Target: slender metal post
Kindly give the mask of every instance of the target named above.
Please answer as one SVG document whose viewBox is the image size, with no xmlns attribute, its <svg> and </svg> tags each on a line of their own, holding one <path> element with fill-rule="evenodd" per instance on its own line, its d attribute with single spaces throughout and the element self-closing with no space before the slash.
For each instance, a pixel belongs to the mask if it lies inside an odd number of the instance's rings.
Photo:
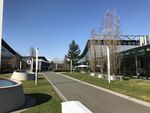
<svg viewBox="0 0 150 113">
<path fill-rule="evenodd" d="M 36 74 L 35 82 L 36 86 L 38 83 L 38 48 L 36 48 L 36 71 L 35 76 Z"/>
<path fill-rule="evenodd" d="M 2 23 L 3 17 L 3 5 L 4 1 L 2 0 L 0 0 L 0 73 L 1 71 L 1 61 L 2 47 L 2 25 L 3 21 Z"/>
<path fill-rule="evenodd" d="M 108 70 L 107 68 L 108 74 L 108 81 L 110 84 L 110 58 L 109 47 L 107 45 L 107 66 Z"/>
</svg>

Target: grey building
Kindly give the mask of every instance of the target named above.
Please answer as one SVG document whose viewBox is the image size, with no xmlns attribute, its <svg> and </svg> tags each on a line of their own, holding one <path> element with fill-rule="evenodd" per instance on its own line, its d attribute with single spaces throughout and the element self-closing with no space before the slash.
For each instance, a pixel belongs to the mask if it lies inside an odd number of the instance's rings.
<svg viewBox="0 0 150 113">
<path fill-rule="evenodd" d="M 21 64 L 21 70 L 29 70 L 30 68 L 29 64 L 27 64 L 27 60 L 31 60 L 32 58 L 34 59 L 33 68 L 35 68 L 35 57 L 27 56 L 22 56 L 18 53 L 11 47 L 2 39 L 2 46 L 1 61 L 1 71 L 0 71 L 1 73 L 12 72 L 15 70 L 20 70 L 20 62 Z M 43 56 L 40 56 L 38 57 L 39 71 L 48 71 L 49 69 L 50 62 Z"/>
<path fill-rule="evenodd" d="M 107 44 L 103 43 L 107 40 L 103 40 L 91 39 L 93 40 L 88 40 L 84 50 L 80 56 L 80 60 L 78 62 L 79 64 L 83 63 L 81 64 L 87 64 L 88 62 L 92 57 L 93 56 L 95 56 L 96 60 L 97 59 L 101 57 L 101 54 L 102 52 L 105 57 L 106 55 L 106 48 Z M 139 47 L 139 40 L 118 40 L 119 43 L 115 45 L 117 48 L 117 53 L 128 50 L 134 48 Z"/>
<path fill-rule="evenodd" d="M 22 63 L 22 67 L 25 68 L 26 67 L 26 63 L 22 61 L 22 56 L 19 54 L 13 49 L 2 39 L 2 46 L 1 61 L 1 73 L 7 72 L 11 72 L 15 70 L 18 70 L 20 65 L 20 60 Z"/>
<path fill-rule="evenodd" d="M 44 71 L 48 71 L 50 66 L 50 62 L 43 56 L 38 56 L 38 70 L 39 72 Z M 35 59 L 37 58 L 30 56 L 24 56 L 23 59 L 26 63 L 28 59 L 29 60 L 32 60 L 33 58 L 33 70 L 31 71 L 35 71 L 36 64 L 34 63 L 36 63 Z M 32 68 L 31 67 L 31 64 L 28 64 L 28 69 Z"/>
</svg>

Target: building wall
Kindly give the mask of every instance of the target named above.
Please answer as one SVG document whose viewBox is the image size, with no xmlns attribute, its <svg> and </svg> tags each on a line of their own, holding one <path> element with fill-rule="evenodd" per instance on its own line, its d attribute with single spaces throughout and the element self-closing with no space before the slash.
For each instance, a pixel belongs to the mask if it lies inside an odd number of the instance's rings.
<svg viewBox="0 0 150 113">
<path fill-rule="evenodd" d="M 2 58 L 1 63 L 1 71 L 0 71 L 1 73 L 12 72 L 15 70 L 19 70 L 20 68 L 20 61 L 22 65 L 22 69 L 26 69 L 27 66 L 26 61 L 25 63 L 22 59 L 22 56 L 20 55 L 15 51 L 2 39 L 2 47 L 1 60 Z"/>
<path fill-rule="evenodd" d="M 104 44 L 104 40 L 103 43 L 96 41 L 89 46 L 90 41 L 89 40 L 84 50 L 81 58 L 78 62 L 80 64 L 85 64 L 90 66 L 91 67 L 91 71 L 98 71 L 98 72 L 103 70 L 104 73 L 106 73 L 107 69 L 107 58 L 106 47 L 109 46 L 111 52 L 113 49 L 111 48 L 116 48 L 115 53 L 119 55 L 120 52 L 126 51 L 134 48 L 138 48 L 139 47 L 138 43 L 139 45 L 138 41 L 134 40 L 130 41 L 132 42 L 128 41 L 120 41 L 122 42 L 117 44 L 119 45 L 108 45 Z M 117 66 L 113 68 L 117 69 L 115 71 L 116 74 L 121 74 L 121 73 L 125 75 L 129 74 L 131 75 L 135 75 L 136 73 L 135 58 L 131 56 L 132 57 L 125 59 L 127 58 L 122 58 L 119 56 L 113 56 L 116 54 L 111 54 L 114 55 L 110 57 L 111 61 L 114 60 L 114 62 L 111 62 L 113 66 L 114 65 Z M 129 67 L 128 65 L 130 64 L 126 62 L 130 62 L 131 63 Z M 142 51 L 144 50 L 139 50 Z M 115 65 L 117 64 L 118 66 Z M 113 74 L 113 69 L 112 72 Z M 128 54 L 127 52 L 126 54 Z"/>
<path fill-rule="evenodd" d="M 119 54 L 122 56 L 120 56 L 122 59 L 122 67 L 121 65 L 122 74 L 128 76 L 132 76 L 134 75 L 140 77 L 150 77 L 150 69 L 149 71 L 150 67 L 150 45 L 145 45 L 147 46 L 144 46 L 136 48 L 130 50 L 124 51 Z"/>
<path fill-rule="evenodd" d="M 21 57 L 16 54 L 11 53 L 8 49 L 3 46 L 2 47 L 2 51 L 1 60 L 2 58 L 1 62 L 2 60 L 1 65 L 1 70 L 2 74 L 4 72 L 13 72 L 11 71 L 15 70 L 19 69 L 21 58 Z"/>
</svg>

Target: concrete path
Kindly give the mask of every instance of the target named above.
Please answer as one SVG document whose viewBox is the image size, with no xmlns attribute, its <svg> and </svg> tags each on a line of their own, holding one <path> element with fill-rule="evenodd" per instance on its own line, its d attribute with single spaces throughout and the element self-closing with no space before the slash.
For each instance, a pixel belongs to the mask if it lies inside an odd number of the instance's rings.
<svg viewBox="0 0 150 113">
<path fill-rule="evenodd" d="M 141 105 L 128 100 L 122 98 L 111 94 L 98 89 L 92 87 L 81 83 L 70 79 L 60 75 L 56 74 L 52 72 L 48 72 L 44 74 L 46 75 L 46 76 L 53 84 L 63 95 L 68 101 L 74 100 L 79 101 L 92 111 L 95 113 L 150 113 L 150 108 Z"/>
</svg>

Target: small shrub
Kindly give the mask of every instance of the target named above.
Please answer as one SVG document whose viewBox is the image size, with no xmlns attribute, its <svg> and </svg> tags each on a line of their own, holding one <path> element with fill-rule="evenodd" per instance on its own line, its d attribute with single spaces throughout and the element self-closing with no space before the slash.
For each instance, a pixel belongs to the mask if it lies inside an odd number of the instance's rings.
<svg viewBox="0 0 150 113">
<path fill-rule="evenodd" d="M 57 72 L 70 72 L 70 70 L 68 69 L 55 69 L 52 71 Z"/>
</svg>

